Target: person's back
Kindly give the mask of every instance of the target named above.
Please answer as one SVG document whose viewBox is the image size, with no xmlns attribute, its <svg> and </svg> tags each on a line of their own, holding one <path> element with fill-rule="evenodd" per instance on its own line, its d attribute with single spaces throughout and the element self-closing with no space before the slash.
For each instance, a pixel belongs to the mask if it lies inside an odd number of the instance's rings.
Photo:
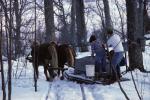
<svg viewBox="0 0 150 100">
<path fill-rule="evenodd" d="M 92 43 L 91 44 L 91 50 L 92 48 L 93 52 L 98 53 L 100 51 L 104 50 L 104 48 L 102 46 L 102 42 L 98 41 L 100 40 L 96 40 Z"/>
<path fill-rule="evenodd" d="M 113 68 L 114 66 L 115 71 L 114 69 L 114 77 L 115 75 L 114 79 L 119 79 L 121 76 L 119 62 L 120 64 L 122 57 L 123 59 L 123 51 L 124 51 L 121 38 L 120 39 L 119 35 L 113 33 L 113 29 L 112 31 L 111 29 L 107 31 L 107 35 L 110 36 L 110 37 L 107 42 L 108 46 L 109 46 L 113 47 L 114 53 L 111 59 L 111 64 Z"/>
<path fill-rule="evenodd" d="M 113 47 L 115 53 L 116 52 L 123 52 L 124 51 L 121 38 L 120 39 L 119 35 L 115 34 L 112 34 L 112 35 L 107 42 L 108 45 Z"/>
</svg>

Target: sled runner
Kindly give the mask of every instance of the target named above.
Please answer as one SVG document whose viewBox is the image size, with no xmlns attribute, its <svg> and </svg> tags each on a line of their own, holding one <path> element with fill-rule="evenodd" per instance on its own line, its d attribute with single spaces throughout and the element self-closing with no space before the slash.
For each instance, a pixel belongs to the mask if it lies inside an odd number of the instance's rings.
<svg viewBox="0 0 150 100">
<path fill-rule="evenodd" d="M 100 84 L 107 85 L 111 84 L 115 82 L 117 82 L 115 79 L 115 81 L 108 78 L 100 78 L 96 79 L 95 77 L 92 78 L 88 77 L 84 74 L 77 74 L 75 73 L 75 69 L 74 68 L 70 68 L 67 70 L 65 70 L 63 74 L 66 79 L 70 81 L 74 81 L 78 83 L 93 84 Z M 124 81 L 130 81 L 130 79 L 123 77 L 122 77 L 117 81 L 123 82 Z"/>
</svg>

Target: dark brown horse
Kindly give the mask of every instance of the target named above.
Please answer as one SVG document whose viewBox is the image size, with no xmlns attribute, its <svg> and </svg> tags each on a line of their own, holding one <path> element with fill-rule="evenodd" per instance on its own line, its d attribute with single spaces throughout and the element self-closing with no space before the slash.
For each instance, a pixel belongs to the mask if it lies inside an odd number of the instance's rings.
<svg viewBox="0 0 150 100">
<path fill-rule="evenodd" d="M 39 65 L 43 65 L 44 67 L 44 73 L 46 77 L 47 80 L 50 80 L 50 78 L 54 78 L 55 75 L 53 70 L 50 70 L 50 67 L 56 67 L 57 69 L 58 65 L 58 58 L 56 48 L 56 46 L 54 42 L 48 43 L 44 43 L 39 45 L 39 44 L 34 42 L 31 46 L 32 52 L 31 50 L 32 61 L 31 61 L 33 65 L 34 71 L 35 69 L 35 74 L 37 77 L 37 79 L 39 75 L 38 68 Z M 47 70 L 49 72 L 49 76 L 47 72 Z"/>
<path fill-rule="evenodd" d="M 75 58 L 76 54 L 73 48 L 71 47 L 67 44 L 64 44 L 57 46 L 58 62 L 58 66 L 59 68 L 64 69 L 64 65 L 67 64 L 68 67 L 74 67 L 75 62 Z M 60 71 L 59 69 L 58 75 L 60 75 Z M 63 70 L 62 71 L 63 74 Z"/>
<path fill-rule="evenodd" d="M 45 43 L 40 45 L 36 43 L 35 43 L 31 46 L 32 50 L 31 52 L 32 58 L 33 67 L 34 67 L 37 77 L 38 77 L 38 67 L 39 65 L 43 65 L 44 67 L 44 72 L 47 80 L 49 80 L 49 78 L 47 72 L 48 71 L 50 76 L 54 77 L 53 73 L 54 75 L 53 69 L 59 69 L 58 71 L 58 75 L 60 75 L 60 71 L 61 69 L 63 74 L 64 65 L 67 64 L 69 68 L 70 67 L 73 67 L 75 63 L 75 58 L 76 54 L 73 48 L 71 47 L 67 44 L 63 44 L 58 46 L 56 43 L 52 42 L 50 43 Z M 35 64 L 34 62 L 35 59 Z M 48 67 L 50 67 L 51 65 L 51 68 Z M 50 63 L 50 66 L 49 65 Z"/>
</svg>

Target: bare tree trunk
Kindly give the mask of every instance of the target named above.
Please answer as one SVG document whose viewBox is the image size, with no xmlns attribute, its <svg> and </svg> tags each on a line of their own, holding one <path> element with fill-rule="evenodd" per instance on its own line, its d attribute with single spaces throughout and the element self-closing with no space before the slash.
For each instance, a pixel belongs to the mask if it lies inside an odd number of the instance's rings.
<svg viewBox="0 0 150 100">
<path fill-rule="evenodd" d="M 69 39 L 70 41 L 69 36 L 70 35 L 69 32 L 68 27 L 65 15 L 65 12 L 63 4 L 63 0 L 58 0 L 58 2 L 54 1 L 55 5 L 58 9 L 59 14 L 58 15 L 58 19 L 60 27 L 59 27 L 61 35 L 60 33 L 60 41 L 63 43 L 69 43 Z"/>
<path fill-rule="evenodd" d="M 143 2 L 144 6 L 143 9 L 144 23 L 144 31 L 147 33 L 150 29 L 150 25 L 149 22 L 150 24 L 150 19 L 148 15 L 148 9 L 147 8 L 148 4 L 148 0 L 144 0 Z"/>
<path fill-rule="evenodd" d="M 105 28 L 106 30 L 112 28 L 113 28 L 111 22 L 110 11 L 109 4 L 108 0 L 103 0 L 104 7 L 105 17 Z"/>
<path fill-rule="evenodd" d="M 39 62 L 35 62 L 37 61 L 34 59 L 34 64 L 33 62 L 34 66 L 33 64 L 34 68 L 34 81 L 35 93 L 37 90 L 37 76 L 35 68 L 35 64 Z M 34 36 L 35 34 L 34 39 L 35 43 L 36 43 L 36 37 L 37 39 L 36 32 L 36 0 L 34 0 L 35 4 L 35 21 L 34 19 L 35 23 L 35 33 Z M 34 58 L 38 58 L 36 57 L 35 56 L 35 48 L 34 50 Z M 33 45 L 35 46 L 37 45 Z"/>
<path fill-rule="evenodd" d="M 0 8 L 0 21 L 1 25 L 0 38 L 0 67 L 2 80 L 2 86 L 3 96 L 3 100 L 6 100 L 6 96 L 5 85 L 4 70 L 3 67 L 2 54 L 2 27 L 3 29 L 2 19 L 3 15 L 2 14 L 2 8 Z"/>
<path fill-rule="evenodd" d="M 21 21 L 21 10 L 19 9 L 19 5 L 18 0 L 14 0 L 14 4 L 15 18 L 16 24 L 15 31 L 16 35 L 15 33 L 15 45 L 14 43 L 15 47 L 15 58 L 17 58 L 18 54 L 22 53 L 21 52 L 21 46 L 20 35 Z"/>
<path fill-rule="evenodd" d="M 99 15 L 101 19 L 102 25 L 102 29 L 103 31 L 100 35 L 102 40 L 105 41 L 106 41 L 106 37 L 104 32 L 105 32 L 106 29 L 105 28 L 106 24 L 105 26 L 105 18 L 104 14 L 103 9 L 100 5 L 100 0 L 96 0 L 96 5 L 98 9 Z"/>
<path fill-rule="evenodd" d="M 119 4 L 117 0 L 115 0 L 115 2 L 117 9 L 118 10 L 121 21 L 121 30 L 123 37 L 125 35 L 124 30 L 124 24 L 123 17 L 119 8 Z"/>
<path fill-rule="evenodd" d="M 0 0 L 1 6 L 3 8 L 6 20 L 7 20 L 8 22 L 9 18 L 7 14 L 7 4 L 6 6 L 2 0 Z"/>
<path fill-rule="evenodd" d="M 9 19 L 8 15 L 7 4 L 4 4 L 8 2 L 5 1 L 5 3 L 1 0 L 0 1 L 0 3 L 4 13 L 5 21 L 5 26 L 6 40 L 6 55 L 8 55 L 8 33 L 7 35 L 8 31 L 8 26 L 9 28 L 8 23 Z"/>
<path fill-rule="evenodd" d="M 128 41 L 128 45 L 129 61 L 129 69 L 133 70 L 133 69 L 137 68 L 142 71 L 144 71 L 143 61 L 142 50 L 141 45 L 140 47 L 140 42 L 139 35 L 142 34 L 137 31 L 140 31 L 136 28 L 138 28 L 137 23 L 138 22 L 137 17 L 137 1 L 135 0 L 126 0 L 127 14 L 127 29 Z"/>
<path fill-rule="evenodd" d="M 104 41 L 107 41 L 107 37 L 106 34 L 105 34 L 108 29 L 113 29 L 113 27 L 111 21 L 110 11 L 109 4 L 108 0 L 103 0 L 104 7 L 105 21 L 104 34 L 105 38 L 104 36 Z"/>
<path fill-rule="evenodd" d="M 138 35 L 136 35 L 140 46 L 143 52 L 144 50 L 145 52 L 145 43 L 144 36 L 145 32 L 144 27 L 144 17 L 143 13 L 144 11 L 144 7 L 143 0 L 138 0 L 139 7 L 138 10 L 138 17 L 139 15 L 138 20 Z"/>
<path fill-rule="evenodd" d="M 9 48 L 8 52 L 9 50 L 8 55 L 8 59 L 9 57 L 8 62 L 8 100 L 11 100 L 12 88 L 11 86 L 12 84 L 11 78 L 12 80 L 11 76 L 12 70 L 12 66 L 11 62 L 12 56 L 11 50 L 12 44 L 12 8 L 11 10 L 12 6 L 12 0 L 9 0 L 10 4 L 9 9 L 10 7 L 9 12 L 10 19 L 9 22 L 9 46 L 8 50 Z"/>
<path fill-rule="evenodd" d="M 55 41 L 56 41 L 55 32 L 54 17 L 53 4 L 53 0 L 44 0 L 44 4 L 45 14 L 45 18 L 46 32 L 46 42 Z"/>
<path fill-rule="evenodd" d="M 71 14 L 71 25 L 70 30 L 72 39 L 71 40 L 71 44 L 74 44 L 75 46 L 76 42 L 76 34 L 75 36 L 76 33 L 75 28 L 76 28 L 75 15 L 75 11 L 76 13 L 75 9 L 75 5 L 76 1 L 74 0 L 72 0 Z"/>
<path fill-rule="evenodd" d="M 86 42 L 87 36 L 85 23 L 84 10 L 84 1 L 82 0 L 76 0 L 76 16 L 77 30 L 77 40 L 78 46 L 82 47 L 80 48 L 81 52 L 86 51 L 87 51 L 87 46 L 86 48 L 85 44 L 87 41 Z"/>
</svg>

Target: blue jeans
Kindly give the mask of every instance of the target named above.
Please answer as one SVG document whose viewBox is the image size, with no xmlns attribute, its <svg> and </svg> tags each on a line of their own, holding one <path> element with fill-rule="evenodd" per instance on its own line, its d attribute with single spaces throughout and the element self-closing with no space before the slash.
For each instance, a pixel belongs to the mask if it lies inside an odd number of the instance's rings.
<svg viewBox="0 0 150 100">
<path fill-rule="evenodd" d="M 120 75 L 120 68 L 119 64 L 121 61 L 123 57 L 123 52 L 115 52 L 112 58 L 111 62 L 112 66 L 116 69 L 117 75 L 121 76 Z"/>
<path fill-rule="evenodd" d="M 95 61 L 95 71 L 98 72 L 102 72 L 100 71 L 105 72 L 106 72 L 106 68 L 105 70 L 106 64 L 106 57 L 105 50 L 101 50 L 101 51 L 96 52 Z"/>
</svg>

